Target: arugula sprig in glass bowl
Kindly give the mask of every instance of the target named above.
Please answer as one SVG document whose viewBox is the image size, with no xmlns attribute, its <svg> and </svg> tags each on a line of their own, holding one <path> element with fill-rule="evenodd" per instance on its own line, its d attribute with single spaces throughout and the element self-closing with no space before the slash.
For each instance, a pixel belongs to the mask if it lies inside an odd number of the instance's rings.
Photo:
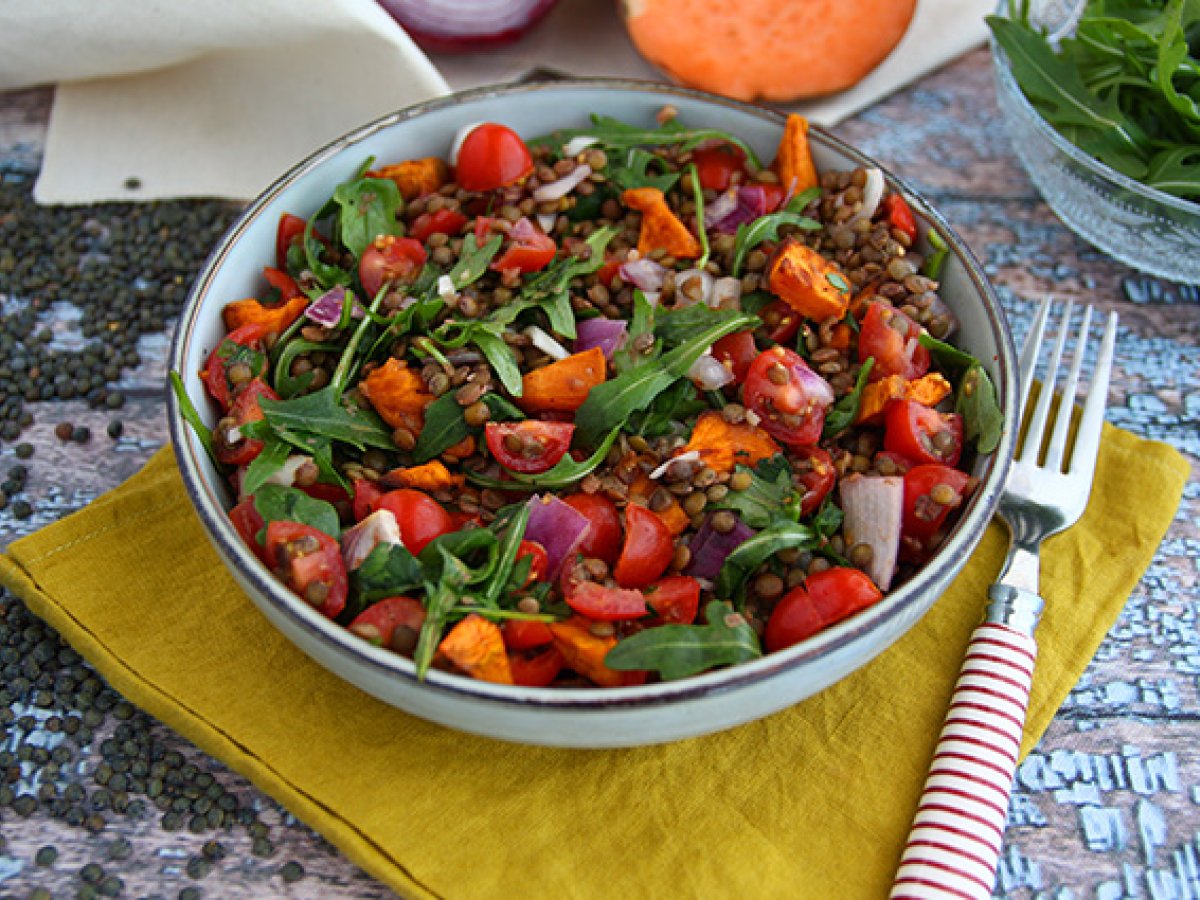
<svg viewBox="0 0 1200 900">
<path fill-rule="evenodd" d="M 1200 21 L 1188 22 L 1187 4 L 1142 0 L 1128 5 L 1121 18 L 1107 16 L 1104 0 L 1069 3 L 1058 0 L 1033 0 L 1025 5 L 1003 0 L 990 20 L 998 100 L 1016 154 L 1050 207 L 1074 233 L 1119 261 L 1152 275 L 1183 282 L 1200 282 L 1200 105 L 1186 92 L 1200 84 L 1200 72 L 1189 53 L 1188 33 L 1200 34 Z M 1176 117 L 1171 131 L 1162 130 L 1160 117 L 1149 127 L 1150 103 L 1166 107 Z M 1158 77 L 1173 70 L 1175 78 Z"/>
</svg>

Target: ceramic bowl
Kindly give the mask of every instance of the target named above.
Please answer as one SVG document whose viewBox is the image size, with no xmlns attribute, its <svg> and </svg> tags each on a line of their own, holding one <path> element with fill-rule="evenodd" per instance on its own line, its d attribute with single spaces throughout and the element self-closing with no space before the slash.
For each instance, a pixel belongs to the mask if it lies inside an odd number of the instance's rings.
<svg viewBox="0 0 1200 900">
<path fill-rule="evenodd" d="M 324 618 L 286 589 L 242 543 L 225 513 L 233 498 L 170 398 L 170 430 L 182 476 L 201 522 L 230 572 L 268 621 L 318 663 L 365 691 L 408 712 L 459 730 L 522 743 L 579 747 L 631 746 L 675 740 L 722 730 L 771 714 L 827 687 L 872 660 L 914 625 L 939 597 L 974 549 L 995 509 L 1012 452 L 1013 432 L 1007 428 L 997 451 L 974 466 L 980 484 L 943 547 L 924 569 L 873 607 L 793 647 L 749 663 L 677 681 L 616 689 L 539 689 L 491 684 L 432 669 L 420 682 L 409 659 L 372 646 Z M 214 250 L 192 288 L 172 344 L 171 363 L 195 406 L 214 419 L 198 374 L 208 353 L 224 335 L 220 310 L 229 300 L 254 294 L 264 262 L 273 258 L 277 222 L 282 212 L 311 216 L 340 182 L 353 176 L 367 156 L 388 160 L 446 154 L 454 133 L 465 124 L 486 120 L 506 123 L 527 138 L 586 122 L 589 112 L 605 114 L 649 126 L 663 105 L 675 105 L 682 120 L 698 127 L 718 127 L 742 136 L 766 159 L 772 158 L 785 120 L 779 113 L 694 91 L 653 84 L 611 80 L 580 80 L 477 89 L 402 110 L 362 127 L 312 154 L 251 203 Z M 915 193 L 907 190 L 923 231 L 937 230 L 951 250 L 942 277 L 943 295 L 962 321 L 958 342 L 983 362 L 997 386 L 1001 407 L 1011 422 L 1017 390 L 1015 356 L 1003 312 L 977 261 L 947 223 Z M 875 165 L 870 159 L 817 128 L 810 137 L 819 169 Z"/>
</svg>

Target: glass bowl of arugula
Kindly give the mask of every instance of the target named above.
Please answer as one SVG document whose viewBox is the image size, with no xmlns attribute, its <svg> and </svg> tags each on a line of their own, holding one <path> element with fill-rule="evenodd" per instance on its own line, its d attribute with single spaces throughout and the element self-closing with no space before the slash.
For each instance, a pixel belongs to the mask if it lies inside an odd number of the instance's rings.
<svg viewBox="0 0 1200 900">
<path fill-rule="evenodd" d="M 1061 0 L 1002 0 L 995 16 L 989 17 L 999 106 L 1005 118 L 1016 153 L 1047 202 L 1066 225 L 1090 243 L 1121 262 L 1153 275 L 1181 282 L 1200 282 L 1200 93 L 1200 9 L 1193 4 L 1147 0 L 1123 3 L 1118 17 L 1104 0 L 1065 3 Z"/>
</svg>

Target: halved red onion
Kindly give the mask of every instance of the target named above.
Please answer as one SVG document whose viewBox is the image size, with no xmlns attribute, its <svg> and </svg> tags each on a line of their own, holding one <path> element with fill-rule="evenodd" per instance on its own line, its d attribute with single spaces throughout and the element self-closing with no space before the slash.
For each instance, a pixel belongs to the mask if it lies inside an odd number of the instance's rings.
<svg viewBox="0 0 1200 900">
<path fill-rule="evenodd" d="M 311 304 L 305 309 L 305 316 L 317 324 L 327 327 L 335 327 L 340 321 L 346 292 L 344 287 L 339 285 L 332 288 Z"/>
<path fill-rule="evenodd" d="M 693 268 L 678 273 L 673 276 L 675 288 L 675 302 L 677 306 L 689 306 L 698 303 L 712 305 L 712 296 L 714 280 L 712 275 L 704 269 Z M 699 282 L 698 297 L 692 296 L 693 286 L 698 278 Z"/>
<path fill-rule="evenodd" d="M 398 545 L 402 544 L 401 531 L 395 516 L 390 510 L 380 508 L 343 533 L 341 537 L 342 554 L 347 570 L 353 570 L 359 567 L 379 544 L 393 544 Z"/>
<path fill-rule="evenodd" d="M 627 333 L 627 321 L 617 320 L 600 316 L 583 320 L 577 322 L 577 337 L 573 345 L 574 352 L 578 353 L 598 346 L 602 351 L 606 359 L 611 359 L 613 353 L 624 343 Z"/>
<path fill-rule="evenodd" d="M 660 292 L 668 270 L 657 262 L 648 258 L 640 258 L 622 263 L 619 269 L 619 275 L 623 280 L 632 284 L 644 292 Z"/>
<path fill-rule="evenodd" d="M 843 528 L 846 545 L 849 549 L 862 542 L 872 549 L 872 560 L 864 570 L 880 589 L 886 592 L 894 576 L 901 536 L 904 489 L 904 478 L 896 476 L 874 476 L 852 475 L 840 481 L 839 490 L 845 516 Z"/>
<path fill-rule="evenodd" d="M 734 375 L 726 366 L 710 354 L 706 353 L 697 358 L 686 374 L 700 390 L 709 391 L 718 390 L 722 387 L 734 381 Z"/>
<path fill-rule="evenodd" d="M 546 550 L 548 563 L 547 580 L 552 581 L 556 578 L 564 562 L 574 556 L 591 526 L 588 518 L 552 494 L 532 496 L 529 501 L 530 514 L 523 539 L 538 542 Z"/>
<path fill-rule="evenodd" d="M 871 167 L 866 170 L 866 182 L 863 188 L 863 198 L 861 207 L 848 222 L 852 222 L 862 219 L 872 220 L 877 211 L 885 190 L 885 182 L 881 169 Z"/>
<path fill-rule="evenodd" d="M 539 202 L 545 202 L 557 200 L 565 196 L 591 175 L 593 170 L 588 164 L 584 163 L 579 165 L 570 173 L 552 182 L 541 185 L 532 192 L 533 199 Z"/>
<path fill-rule="evenodd" d="M 735 527 L 727 533 L 718 532 L 712 525 L 714 513 L 710 513 L 688 545 L 691 553 L 691 559 L 683 574 L 709 579 L 716 578 L 727 557 L 741 544 L 754 535 L 754 531 L 732 512 L 725 510 L 735 517 Z"/>
</svg>

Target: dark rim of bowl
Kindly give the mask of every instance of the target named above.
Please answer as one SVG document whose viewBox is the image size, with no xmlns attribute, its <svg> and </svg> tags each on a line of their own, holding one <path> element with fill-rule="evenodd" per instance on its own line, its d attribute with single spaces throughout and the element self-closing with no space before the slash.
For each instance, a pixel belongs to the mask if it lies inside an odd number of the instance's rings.
<svg viewBox="0 0 1200 900">
<path fill-rule="evenodd" d="M 677 681 L 625 688 L 528 688 L 493 684 L 433 670 L 419 683 L 411 660 L 373 647 L 310 608 L 273 577 L 238 537 L 219 498 L 204 483 L 201 460 L 173 392 L 167 388 L 168 427 L 185 488 L 201 521 L 221 555 L 293 626 L 304 630 L 326 650 L 348 654 L 356 664 L 425 689 L 473 701 L 491 701 L 561 710 L 651 707 L 740 689 L 845 649 L 883 623 L 920 606 L 929 583 L 953 576 L 979 541 L 996 508 L 1017 437 L 1011 425 L 1017 397 L 1016 356 L 1003 310 L 978 261 L 941 215 L 922 196 L 871 159 L 815 125 L 809 136 L 862 166 L 877 167 L 907 195 L 916 210 L 936 229 L 962 264 L 979 297 L 999 349 L 997 389 L 1007 422 L 999 445 L 986 462 L 984 476 L 959 521 L 933 559 L 914 578 L 887 594 L 878 604 L 792 648 L 753 661 Z M 327 144 L 289 170 L 247 206 L 210 254 L 191 289 L 174 336 L 169 357 L 172 370 L 182 372 L 207 287 L 242 234 L 272 200 L 316 166 L 372 134 L 424 114 L 469 102 L 541 91 L 603 90 L 686 98 L 748 114 L 782 126 L 785 114 L 700 91 L 653 82 L 605 78 L 572 78 L 547 82 L 484 86 L 417 104 L 384 116 Z"/>
</svg>

